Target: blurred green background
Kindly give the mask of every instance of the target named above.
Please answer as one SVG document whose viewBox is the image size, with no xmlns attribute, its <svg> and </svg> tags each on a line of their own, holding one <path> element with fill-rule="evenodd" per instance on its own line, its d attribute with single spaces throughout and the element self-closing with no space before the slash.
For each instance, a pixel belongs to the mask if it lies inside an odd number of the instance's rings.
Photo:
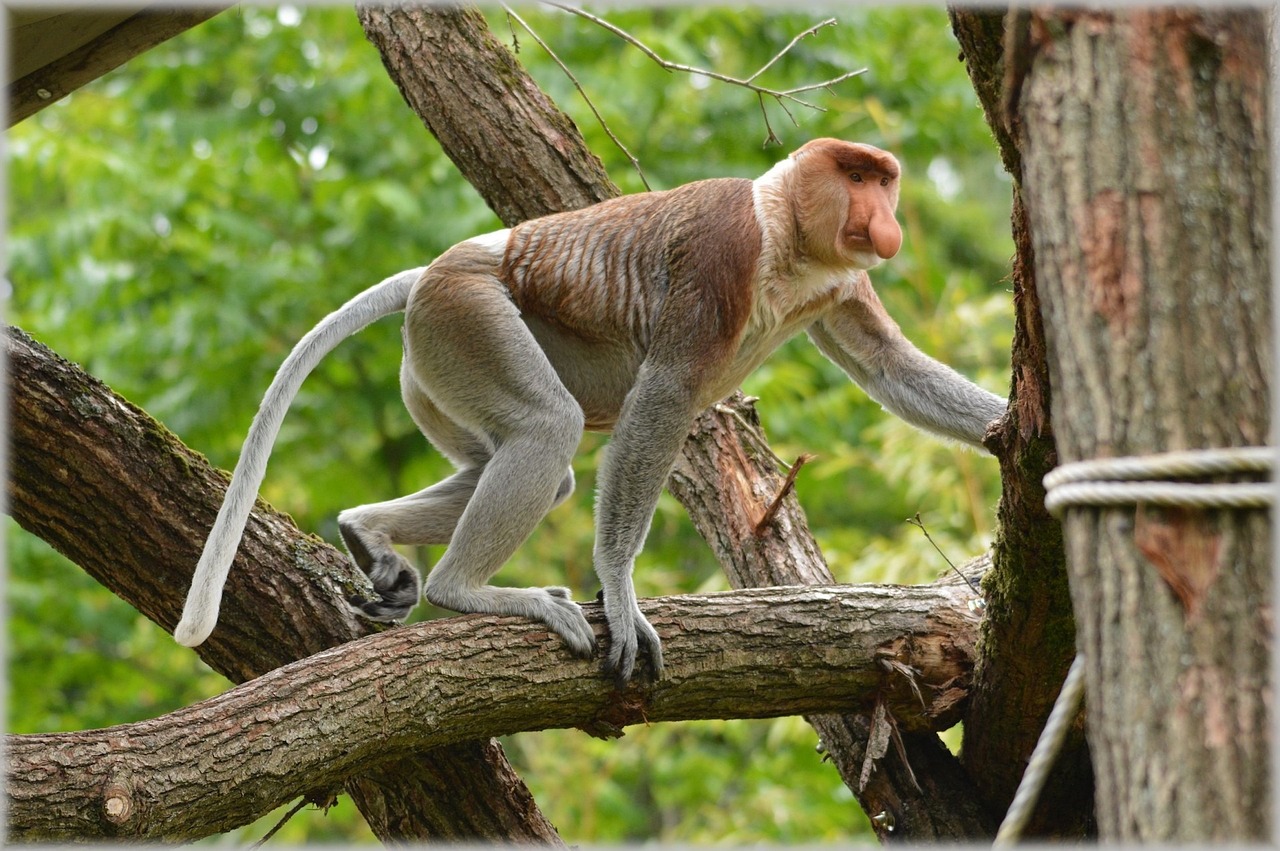
<svg viewBox="0 0 1280 851">
<path fill-rule="evenodd" d="M 348 8 L 236 6 L 16 126 L 9 135 L 11 321 L 100 378 L 229 470 L 262 392 L 288 349 L 312 324 L 355 292 L 402 268 L 422 264 L 459 239 L 500 226 L 406 106 Z M 607 31 L 544 6 L 517 9 L 575 74 L 615 133 L 638 158 L 653 189 L 711 176 L 756 176 L 810 137 L 835 136 L 890 148 L 904 163 L 902 254 L 872 275 L 886 306 L 917 345 L 998 393 L 1007 393 L 1012 314 L 1007 282 L 1009 189 L 941 8 L 840 8 L 837 23 L 802 41 L 758 81 L 777 90 L 817 82 L 863 66 L 866 74 L 805 96 L 826 111 L 764 105 L 782 145 L 764 146 L 768 131 L 755 93 L 704 78 L 667 72 Z M 545 812 L 570 843 L 633 841 L 719 843 L 872 841 L 865 817 L 801 719 L 718 721 L 634 728 L 620 741 L 600 742 L 574 730 L 512 736 L 503 743 Z M 832 569 L 841 582 L 926 582 L 945 571 L 945 561 L 905 519 L 919 512 L 934 539 L 954 561 L 982 552 L 990 542 L 999 481 L 994 460 L 925 436 L 885 414 L 801 337 L 784 348 L 748 382 L 773 445 L 783 459 L 816 452 L 796 487 Z M 19 733 L 105 726 L 150 717 L 223 691 L 229 685 L 148 621 L 8 520 L 9 730 Z M 416 490 L 445 475 L 447 465 L 416 432 L 398 398 L 399 321 L 387 320 L 344 344 L 306 383 L 277 442 L 263 496 L 336 544 L 339 509 Z M 603 13 L 666 59 L 746 77 L 826 13 L 674 7 Z M 599 588 L 590 565 L 594 474 L 604 438 L 587 434 L 577 460 L 577 495 L 552 513 L 497 579 L 510 584 L 568 584 L 585 600 Z M 723 589 L 727 584 L 679 505 L 665 493 L 635 576 L 644 596 Z M 643 186 L 567 79 L 532 37 L 490 8 L 492 26 L 563 109 L 570 113 L 615 180 L 630 192 Z M 304 810 L 273 841 L 375 841 L 346 798 L 328 813 Z M 263 835 L 276 816 L 207 843 L 249 842 Z M 440 553 L 428 548 L 414 555 L 425 565 Z"/>
</svg>

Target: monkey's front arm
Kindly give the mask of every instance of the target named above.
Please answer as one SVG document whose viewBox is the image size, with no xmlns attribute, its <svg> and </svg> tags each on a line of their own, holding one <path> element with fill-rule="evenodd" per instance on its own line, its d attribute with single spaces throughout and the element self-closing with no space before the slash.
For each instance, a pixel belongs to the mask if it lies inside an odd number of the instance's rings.
<svg viewBox="0 0 1280 851">
<path fill-rule="evenodd" d="M 658 635 L 639 610 L 632 580 L 633 563 L 643 545 L 663 487 L 687 437 L 696 409 L 696 391 L 685 378 L 689 373 L 688 367 L 661 366 L 646 360 L 625 403 L 600 469 L 596 505 L 596 537 L 593 561 L 603 589 L 603 601 L 611 638 L 605 662 L 606 671 L 622 686 L 631 678 L 640 649 L 646 652 L 655 678 L 662 672 L 662 651 Z"/>
<path fill-rule="evenodd" d="M 899 327 L 888 315 L 864 273 L 852 296 L 838 303 L 808 329 L 809 336 L 826 356 L 842 368 L 870 397 L 907 422 L 941 436 L 981 448 L 987 427 L 1005 413 L 1006 400 L 980 387 L 951 368 L 923 353 L 902 334 Z"/>
</svg>

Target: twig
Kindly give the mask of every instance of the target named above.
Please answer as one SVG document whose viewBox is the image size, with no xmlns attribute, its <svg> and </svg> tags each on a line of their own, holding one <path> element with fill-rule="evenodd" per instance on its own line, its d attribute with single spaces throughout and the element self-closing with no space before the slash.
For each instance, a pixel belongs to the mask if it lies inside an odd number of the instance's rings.
<svg viewBox="0 0 1280 851">
<path fill-rule="evenodd" d="M 603 130 L 628 159 L 639 176 L 646 190 L 651 189 L 638 160 L 613 132 L 576 77 L 567 66 L 550 47 L 531 27 L 528 23 L 509 7 L 503 6 L 509 21 L 513 20 L 526 30 L 539 46 L 542 47 L 572 82 L 596 118 Z M 514 28 L 512 29 L 513 42 L 515 38 Z"/>
<path fill-rule="evenodd" d="M 800 470 L 805 464 L 816 456 L 807 453 L 799 456 L 796 461 L 791 467 L 778 493 L 754 528 L 754 532 L 758 538 L 772 522 L 780 509 L 782 502 L 789 492 L 793 489 L 795 481 Z"/>
<path fill-rule="evenodd" d="M 259 848 L 269 840 L 295 815 L 310 802 L 304 797 L 291 809 L 259 840 L 250 846 L 251 850 Z"/>
<path fill-rule="evenodd" d="M 836 19 L 830 18 L 816 24 L 793 38 L 790 43 L 753 74 L 744 79 L 666 60 L 633 35 L 604 19 L 578 8 L 550 0 L 543 0 L 546 4 L 583 18 L 605 29 L 635 47 L 665 70 L 671 72 L 678 71 L 702 76 L 746 88 L 757 93 L 768 132 L 766 143 L 779 141 L 769 124 L 764 99 L 765 95 L 774 98 L 795 125 L 799 126 L 794 116 L 787 108 L 784 101 L 790 101 L 821 112 L 827 109 L 795 96 L 800 93 L 831 87 L 852 77 L 866 73 L 866 68 L 851 71 L 825 81 L 785 90 L 776 90 L 761 86 L 753 82 L 787 53 L 802 39 L 825 27 L 836 25 Z"/>
<path fill-rule="evenodd" d="M 913 518 L 908 518 L 906 522 L 919 528 L 929 542 L 939 553 L 950 567 L 971 589 L 977 595 L 981 597 L 982 593 L 973 583 L 973 582 L 960 571 L 931 537 L 921 519 L 918 511 Z"/>
<path fill-rule="evenodd" d="M 788 45 L 779 52 L 756 72 L 746 79 L 746 83 L 750 83 L 762 74 L 788 52 L 802 39 L 816 32 L 823 27 L 835 25 L 837 21 L 833 18 L 829 18 L 796 35 Z"/>
</svg>

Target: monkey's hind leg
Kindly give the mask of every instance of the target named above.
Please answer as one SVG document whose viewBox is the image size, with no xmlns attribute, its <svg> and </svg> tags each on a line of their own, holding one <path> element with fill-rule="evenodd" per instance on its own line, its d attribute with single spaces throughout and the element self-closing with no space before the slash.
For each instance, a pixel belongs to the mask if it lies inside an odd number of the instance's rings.
<svg viewBox="0 0 1280 851">
<path fill-rule="evenodd" d="M 348 601 L 365 616 L 378 622 L 404 619 L 421 597 L 421 580 L 418 570 L 393 548 L 393 544 L 423 545 L 448 543 L 484 467 L 493 452 L 491 444 L 449 419 L 418 387 L 405 356 L 400 373 L 403 403 L 424 436 L 459 469 L 453 476 L 417 493 L 385 502 L 361 506 L 343 511 L 337 519 L 344 542 L 355 563 L 372 581 L 376 595 L 374 599 L 353 598 Z"/>
<path fill-rule="evenodd" d="M 403 619 L 416 605 L 421 595 L 421 579 L 418 570 L 393 548 L 392 544 L 447 544 L 479 477 L 482 467 L 463 469 L 449 478 L 418 493 L 385 502 L 361 506 L 340 512 L 338 519 L 339 528 L 344 542 L 355 563 L 371 579 L 376 597 L 370 600 L 353 598 L 348 601 L 371 620 L 390 621 Z"/>
<path fill-rule="evenodd" d="M 573 484 L 569 466 L 584 429 L 584 414 L 521 319 L 503 285 L 491 275 L 454 274 L 437 269 L 423 278 L 406 312 L 406 343 L 413 376 L 442 412 L 494 448 L 453 531 L 449 547 L 428 578 L 425 595 L 434 604 L 460 612 L 517 615 L 541 621 L 563 638 L 573 653 L 586 657 L 595 651 L 594 632 L 565 588 L 505 588 L 487 584 L 553 506 L 568 496 Z"/>
<path fill-rule="evenodd" d="M 417 386 L 410 373 L 402 368 L 402 390 L 407 409 L 428 441 L 461 468 L 453 476 L 417 493 L 389 501 L 356 507 L 339 513 L 338 522 L 343 541 L 357 566 L 370 577 L 377 597 L 370 599 L 351 597 L 348 601 L 366 617 L 376 621 L 393 621 L 405 618 L 422 595 L 419 571 L 393 548 L 392 544 L 419 545 L 448 544 L 492 452 L 492 445 L 448 419 Z M 572 470 L 566 471 L 553 502 L 556 506 L 570 496 L 575 484 Z M 548 589 L 568 599 L 568 589 Z"/>
</svg>

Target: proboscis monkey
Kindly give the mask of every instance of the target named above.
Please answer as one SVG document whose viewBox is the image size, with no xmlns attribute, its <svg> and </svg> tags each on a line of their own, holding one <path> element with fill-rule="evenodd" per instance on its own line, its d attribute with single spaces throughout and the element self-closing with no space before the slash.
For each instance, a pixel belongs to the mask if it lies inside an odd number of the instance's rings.
<svg viewBox="0 0 1280 851">
<path fill-rule="evenodd" d="M 892 155 L 867 145 L 818 138 L 757 179 L 709 179 L 673 189 L 626 196 L 470 239 L 451 248 L 429 265 L 397 274 L 358 295 L 322 321 L 298 343 L 275 376 L 250 430 L 223 505 L 200 560 L 175 638 L 189 647 L 203 642 L 215 626 L 224 584 L 284 413 L 306 375 L 340 342 L 381 317 L 404 310 L 402 393 L 409 412 L 427 439 L 457 466 L 456 474 L 416 494 L 340 512 L 340 532 L 356 564 L 369 576 L 378 597 L 358 604 L 372 620 L 402 619 L 420 599 L 420 575 L 392 544 L 449 544 L 424 587 L 427 600 L 455 611 L 519 615 L 542 621 L 580 657 L 595 652 L 594 632 L 566 588 L 499 589 L 486 583 L 552 507 L 565 499 L 575 486 L 570 464 L 584 428 L 613 434 L 598 480 L 594 564 L 602 585 L 610 640 L 604 669 L 622 684 L 630 679 L 642 651 L 656 677 L 663 668 L 660 639 L 639 609 L 630 575 L 662 488 L 696 415 L 731 391 L 785 340 L 802 331 L 874 399 L 909 423 L 976 447 L 1007 403 L 917 350 L 886 313 L 865 271 L 898 253 L 903 236 L 895 218 L 900 166 Z"/>
</svg>

